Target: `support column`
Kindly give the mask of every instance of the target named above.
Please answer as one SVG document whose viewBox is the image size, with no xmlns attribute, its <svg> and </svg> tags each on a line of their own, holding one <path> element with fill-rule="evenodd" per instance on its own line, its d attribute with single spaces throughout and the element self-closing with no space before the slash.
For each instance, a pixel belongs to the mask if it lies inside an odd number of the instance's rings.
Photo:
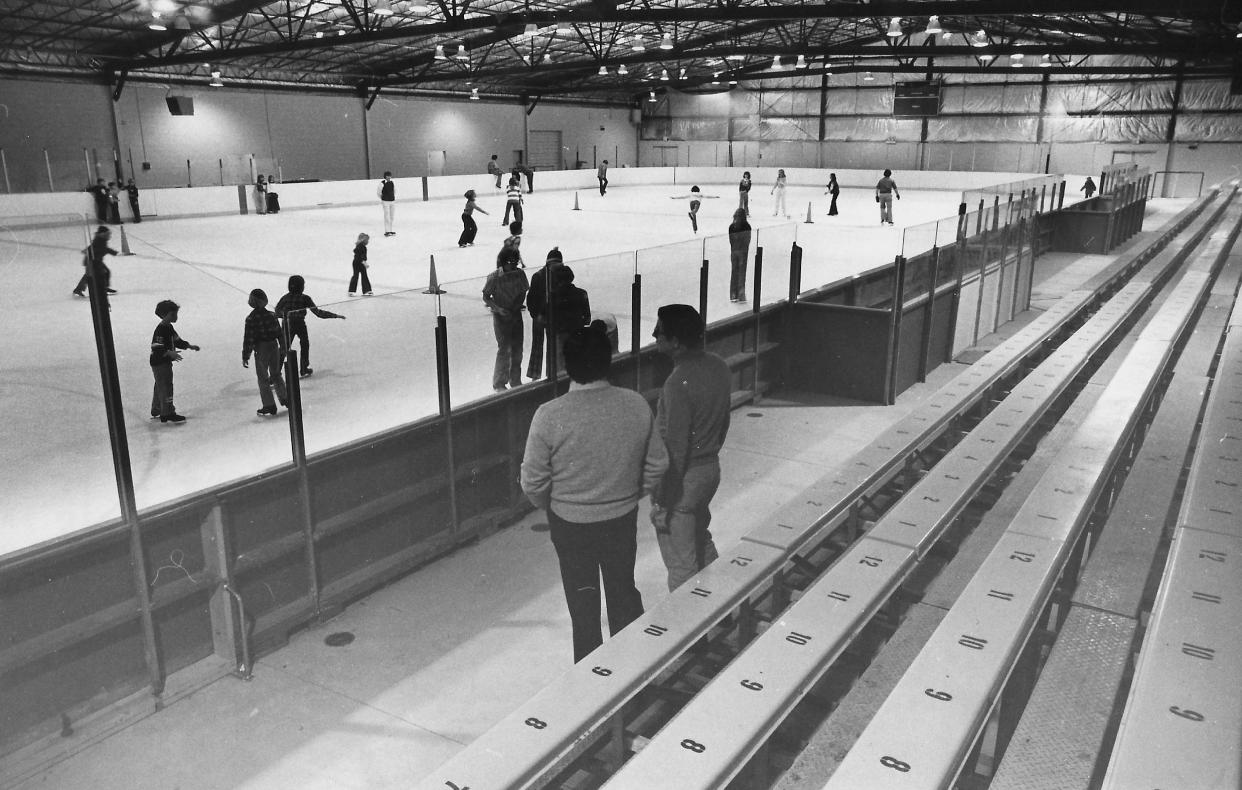
<svg viewBox="0 0 1242 790">
<path fill-rule="evenodd" d="M 1166 133 L 1166 154 L 1165 167 L 1166 175 L 1162 197 L 1167 190 L 1168 181 L 1167 172 L 1173 170 L 1174 163 L 1176 128 L 1179 115 L 1184 82 L 1184 60 L 1179 60 L 1177 69 L 1170 117 Z"/>
</svg>

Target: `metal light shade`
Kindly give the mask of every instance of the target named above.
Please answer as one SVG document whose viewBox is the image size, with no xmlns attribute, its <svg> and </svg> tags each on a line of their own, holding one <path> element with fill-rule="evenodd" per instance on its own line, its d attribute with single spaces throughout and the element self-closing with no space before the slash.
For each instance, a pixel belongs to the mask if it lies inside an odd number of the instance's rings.
<svg viewBox="0 0 1242 790">
<path fill-rule="evenodd" d="M 662 69 L 660 79 L 662 81 L 668 81 L 669 77 L 667 69 Z"/>
<path fill-rule="evenodd" d="M 794 68 L 799 69 L 804 69 L 808 67 L 808 64 L 806 60 L 804 55 L 799 54 L 795 63 Z"/>
<path fill-rule="evenodd" d="M 672 50 L 674 46 L 672 40 L 671 34 L 668 31 L 663 34 L 659 48 L 663 50 Z"/>
<path fill-rule="evenodd" d="M 394 13 L 390 0 L 377 0 L 373 12 L 376 16 L 392 16 Z"/>
<path fill-rule="evenodd" d="M 598 72 L 598 76 L 607 76 L 609 73 L 607 68 L 605 65 L 601 65 Z"/>
<path fill-rule="evenodd" d="M 929 19 L 927 26 L 924 32 L 928 35 L 934 35 L 943 32 L 938 15 L 931 15 Z"/>
<path fill-rule="evenodd" d="M 889 37 L 899 37 L 903 35 L 903 32 L 901 28 L 900 17 L 893 17 L 890 22 L 886 35 Z"/>
</svg>

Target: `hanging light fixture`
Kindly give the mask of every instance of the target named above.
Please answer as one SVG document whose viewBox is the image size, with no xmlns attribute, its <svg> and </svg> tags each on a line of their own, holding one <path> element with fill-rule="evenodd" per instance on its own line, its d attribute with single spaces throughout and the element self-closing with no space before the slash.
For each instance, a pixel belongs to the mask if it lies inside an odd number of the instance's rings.
<svg viewBox="0 0 1242 790">
<path fill-rule="evenodd" d="M 682 80 L 686 79 L 686 76 L 687 70 L 685 67 L 681 67 L 679 75 L 679 79 L 683 79 Z"/>
<path fill-rule="evenodd" d="M 865 81 L 874 81 L 874 76 L 871 71 L 864 72 L 863 79 Z"/>
<path fill-rule="evenodd" d="M 558 21 L 556 24 L 556 35 L 568 36 L 570 32 L 570 23 L 567 21 Z"/>
<path fill-rule="evenodd" d="M 346 35 L 346 30 L 342 29 L 341 29 L 337 31 L 337 35 L 338 37 L 342 37 Z"/>
<path fill-rule="evenodd" d="M 545 52 L 542 63 L 547 64 L 552 64 L 553 62 L 551 54 L 549 52 Z"/>
<path fill-rule="evenodd" d="M 471 93 L 468 99 L 476 101 L 481 100 L 478 92 L 480 90 L 476 87 L 471 89 Z"/>
<path fill-rule="evenodd" d="M 669 81 L 669 77 L 667 69 L 662 69 L 660 79 L 662 81 Z"/>
<path fill-rule="evenodd" d="M 898 17 L 893 17 L 890 22 L 886 35 L 889 37 L 896 38 L 903 35 L 900 18 Z"/>
<path fill-rule="evenodd" d="M 152 10 L 152 21 L 148 24 L 148 28 L 154 31 L 163 31 L 167 30 L 167 27 L 162 20 L 162 16 L 161 12 L 157 10 Z"/>
<path fill-rule="evenodd" d="M 728 84 L 731 86 L 736 86 L 738 83 L 736 79 L 732 77 L 728 80 Z"/>
<path fill-rule="evenodd" d="M 455 56 L 455 59 L 467 61 L 469 60 L 469 53 L 465 43 L 460 43 Z"/>
<path fill-rule="evenodd" d="M 372 13 L 378 16 L 390 17 L 394 14 L 390 0 L 377 0 L 373 9 Z"/>
<path fill-rule="evenodd" d="M 731 60 L 740 61 L 745 59 L 745 56 L 739 53 L 733 53 L 725 56 L 727 60 Z"/>
<path fill-rule="evenodd" d="M 943 30 L 940 24 L 939 17 L 938 15 L 931 15 L 924 33 L 927 35 L 934 35 L 942 32 Z"/>
<path fill-rule="evenodd" d="M 794 66 L 795 69 L 805 69 L 809 66 L 803 54 L 799 54 L 797 57 L 797 60 Z"/>
<path fill-rule="evenodd" d="M 618 67 L 617 74 L 623 76 L 628 75 L 629 72 L 626 66 L 627 65 L 623 63 Z"/>
<path fill-rule="evenodd" d="M 1014 53 L 1010 55 L 1011 64 L 1010 65 L 1014 68 L 1021 68 L 1025 66 L 1024 54 L 1020 53 Z"/>
<path fill-rule="evenodd" d="M 639 52 L 645 51 L 645 43 L 641 35 L 635 35 L 632 39 L 632 45 L 631 47 L 632 51 Z"/>
<path fill-rule="evenodd" d="M 536 36 L 538 32 L 538 26 L 533 23 L 527 23 L 524 28 L 523 37 L 532 38 Z"/>
<path fill-rule="evenodd" d="M 324 31 L 320 30 L 315 32 L 315 38 L 320 39 L 322 39 L 324 35 Z"/>
<path fill-rule="evenodd" d="M 435 50 L 434 59 L 439 60 L 447 60 L 444 50 L 444 44 L 435 44 Z"/>
<path fill-rule="evenodd" d="M 426 13 L 430 11 L 430 6 L 421 0 L 412 0 L 407 10 L 412 13 Z"/>
<path fill-rule="evenodd" d="M 671 33 L 664 31 L 659 48 L 663 50 L 671 50 L 674 48 Z"/>
<path fill-rule="evenodd" d="M 213 70 L 211 73 L 211 78 L 208 84 L 212 87 L 223 87 L 224 84 L 221 78 L 221 71 L 217 70 Z"/>
<path fill-rule="evenodd" d="M 1046 53 L 1042 55 L 1039 66 L 1043 68 L 1052 67 L 1051 55 Z"/>
<path fill-rule="evenodd" d="M 606 76 L 610 73 L 605 65 L 601 65 L 598 72 L 598 76 Z"/>
<path fill-rule="evenodd" d="M 656 102 L 657 98 L 655 93 L 653 90 L 649 91 L 649 95 L 648 102 Z"/>
<path fill-rule="evenodd" d="M 971 36 L 970 45 L 976 47 L 983 47 L 988 45 L 987 35 L 984 30 L 980 29 Z"/>
<path fill-rule="evenodd" d="M 995 55 L 988 53 L 983 53 L 978 56 L 979 60 L 983 62 L 989 62 L 995 58 Z"/>
<path fill-rule="evenodd" d="M 772 70 L 777 71 L 781 70 L 781 63 L 779 55 L 775 55 L 777 56 L 773 56 L 771 67 Z"/>
</svg>

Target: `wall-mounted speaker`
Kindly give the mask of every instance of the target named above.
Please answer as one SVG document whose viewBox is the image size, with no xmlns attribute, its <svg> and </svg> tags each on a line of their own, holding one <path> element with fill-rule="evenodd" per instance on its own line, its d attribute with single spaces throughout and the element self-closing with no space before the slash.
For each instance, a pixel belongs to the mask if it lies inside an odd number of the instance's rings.
<svg viewBox="0 0 1242 790">
<path fill-rule="evenodd" d="M 183 96 L 167 95 L 166 100 L 167 106 L 170 113 L 175 116 L 185 116 L 194 115 L 194 109 L 193 98 L 188 96 Z"/>
</svg>

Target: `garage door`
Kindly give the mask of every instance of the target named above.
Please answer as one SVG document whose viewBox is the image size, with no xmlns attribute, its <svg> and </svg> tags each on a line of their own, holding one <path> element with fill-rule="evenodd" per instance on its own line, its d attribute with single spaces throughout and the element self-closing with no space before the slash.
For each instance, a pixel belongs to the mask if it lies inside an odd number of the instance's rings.
<svg viewBox="0 0 1242 790">
<path fill-rule="evenodd" d="M 559 170 L 564 168 L 562 153 L 562 132 L 558 130 L 554 131 L 539 131 L 531 130 L 529 134 L 529 145 L 528 166 L 536 170 Z"/>
</svg>

